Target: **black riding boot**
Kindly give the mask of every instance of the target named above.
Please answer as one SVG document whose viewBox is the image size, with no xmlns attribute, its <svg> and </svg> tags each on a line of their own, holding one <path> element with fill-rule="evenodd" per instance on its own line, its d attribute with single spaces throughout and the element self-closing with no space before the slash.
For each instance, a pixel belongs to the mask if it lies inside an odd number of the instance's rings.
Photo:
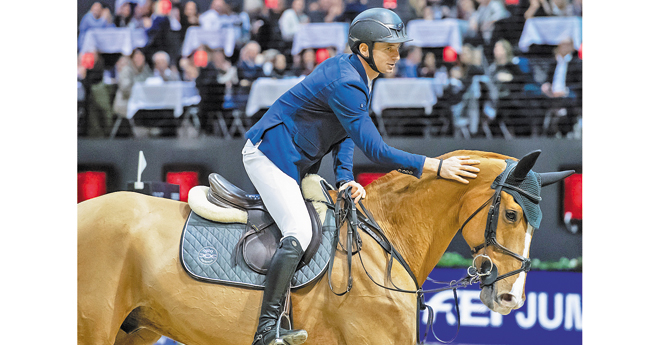
<svg viewBox="0 0 660 345">
<path fill-rule="evenodd" d="M 282 239 L 272 259 L 269 270 L 266 275 L 265 286 L 259 322 L 253 345 L 272 345 L 276 344 L 276 326 L 282 307 L 284 300 L 297 266 L 302 258 L 304 251 L 295 237 L 288 236 Z M 307 332 L 304 330 L 287 330 L 280 328 L 280 337 L 289 345 L 296 345 L 304 343 L 307 338 Z"/>
</svg>

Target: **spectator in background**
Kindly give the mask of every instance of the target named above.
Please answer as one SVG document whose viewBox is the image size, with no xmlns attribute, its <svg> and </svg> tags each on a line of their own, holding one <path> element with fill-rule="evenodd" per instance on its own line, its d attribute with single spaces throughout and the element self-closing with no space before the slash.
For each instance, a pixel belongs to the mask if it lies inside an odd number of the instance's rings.
<svg viewBox="0 0 660 345">
<path fill-rule="evenodd" d="M 309 23 L 309 17 L 304 13 L 305 7 L 305 0 L 293 0 L 291 7 L 283 12 L 278 22 L 282 37 L 282 39 L 288 42 L 291 42 L 296 32 L 298 32 L 303 24 Z"/>
<path fill-rule="evenodd" d="M 571 5 L 570 0 L 550 0 L 551 4 L 552 11 L 552 15 L 557 16 L 574 16 L 575 14 L 574 8 L 572 4 Z"/>
<path fill-rule="evenodd" d="M 424 56 L 423 62 L 418 68 L 418 77 L 427 78 L 434 78 L 437 69 L 436 66 L 436 55 L 432 52 L 427 52 Z"/>
<path fill-rule="evenodd" d="M 253 25 L 252 26 L 253 39 L 264 49 L 276 49 L 280 51 L 285 51 L 287 44 L 290 50 L 290 43 L 286 44 L 283 39 L 279 21 L 285 11 L 285 0 L 278 0 L 275 8 L 269 8 L 263 5 L 262 9 L 256 17 Z"/>
<path fill-rule="evenodd" d="M 275 49 L 268 49 L 263 52 L 258 56 L 256 61 L 258 65 L 261 65 L 265 76 L 270 77 L 274 67 L 274 60 L 276 56 L 281 53 Z"/>
<path fill-rule="evenodd" d="M 232 66 L 221 49 L 213 50 L 204 45 L 201 50 L 205 52 L 209 60 L 206 65 L 200 68 L 199 75 L 195 81 L 196 86 L 199 91 L 201 99 L 199 106 L 199 117 L 201 126 L 201 130 L 209 134 L 215 134 L 214 124 L 213 126 L 214 115 L 219 116 L 223 116 L 225 96 L 234 83 L 238 82 L 236 67 Z"/>
<path fill-rule="evenodd" d="M 554 123 L 544 124 L 545 128 L 553 127 L 550 131 L 555 131 L 559 130 L 564 135 L 570 132 L 577 116 L 581 114 L 582 92 L 582 62 L 577 56 L 573 56 L 574 50 L 574 42 L 569 36 L 560 42 L 555 51 L 555 61 L 550 67 L 545 81 L 541 86 L 541 91 L 547 96 L 548 100 L 545 107 Z"/>
<path fill-rule="evenodd" d="M 334 22 L 343 21 L 344 5 L 342 0 L 319 0 L 309 5 L 309 13 L 310 22 L 315 23 L 330 23 Z"/>
<path fill-rule="evenodd" d="M 129 2 L 125 2 L 120 5 L 119 9 L 117 9 L 114 21 L 115 27 L 123 27 L 134 28 L 138 27 L 138 23 L 137 19 L 135 19 L 134 15 L 134 11 L 136 4 Z"/>
<path fill-rule="evenodd" d="M 141 49 L 135 49 L 129 57 L 129 60 L 126 66 L 119 71 L 117 82 L 118 88 L 115 97 L 113 107 L 114 112 L 120 116 L 125 117 L 127 116 L 127 107 L 133 85 L 137 82 L 143 82 L 154 74 L 146 62 L 146 58 Z"/>
<path fill-rule="evenodd" d="M 358 14 L 368 9 L 368 0 L 346 0 L 345 2 L 344 17 L 345 21 L 351 23 Z"/>
<path fill-rule="evenodd" d="M 199 17 L 198 7 L 195 1 L 190 0 L 185 3 L 181 17 L 181 35 L 182 43 L 185 38 L 186 33 L 188 28 L 192 26 L 200 26 Z"/>
<path fill-rule="evenodd" d="M 425 9 L 425 11 L 430 11 L 433 20 L 438 20 L 446 18 L 457 18 L 458 14 L 456 0 L 427 0 L 426 3 L 428 10 Z"/>
<path fill-rule="evenodd" d="M 181 72 L 182 81 L 196 81 L 196 79 L 199 75 L 199 67 L 195 66 L 194 61 L 187 57 L 184 57 L 179 60 L 179 68 Z"/>
<path fill-rule="evenodd" d="M 262 66 L 257 64 L 256 60 L 261 51 L 260 45 L 254 41 L 249 41 L 240 51 L 240 56 L 238 64 L 237 63 L 238 77 L 240 86 L 247 87 L 251 86 L 252 82 L 258 78 L 264 76 Z"/>
<path fill-rule="evenodd" d="M 102 57 L 96 50 L 85 54 L 80 54 L 79 59 L 83 60 L 84 55 L 93 56 L 94 65 L 90 68 L 83 68 L 79 70 L 80 75 L 85 91 L 87 114 L 87 135 L 90 137 L 100 137 L 109 136 L 112 127 L 113 115 L 112 106 L 110 96 L 110 92 L 107 86 L 104 82 L 104 78 L 105 63 Z"/>
<path fill-rule="evenodd" d="M 295 75 L 291 71 L 287 70 L 287 63 L 286 56 L 280 53 L 275 56 L 273 63 L 273 69 L 270 76 L 277 79 L 281 79 L 287 77 L 292 77 Z"/>
<path fill-rule="evenodd" d="M 89 29 L 96 28 L 103 28 L 114 27 L 113 19 L 110 10 L 99 2 L 94 2 L 89 10 L 82 18 L 79 26 L 78 49 L 79 51 L 82 46 L 85 35 Z"/>
<path fill-rule="evenodd" d="M 577 16 L 582 16 L 582 0 L 573 0 L 573 5 L 574 15 Z"/>
<path fill-rule="evenodd" d="M 514 54 L 512 46 L 507 40 L 501 39 L 496 42 L 494 46 L 494 62 L 489 68 L 489 73 L 492 77 L 493 82 L 497 91 L 497 112 L 499 117 L 504 120 L 506 124 L 513 126 L 509 129 L 513 131 L 515 135 L 530 135 L 532 122 L 538 117 L 531 115 L 533 110 L 525 96 L 524 90 L 525 85 L 533 83 L 531 75 L 524 73 L 517 64 L 513 63 Z"/>
<path fill-rule="evenodd" d="M 228 7 L 224 0 L 213 0 L 210 5 L 209 9 L 203 13 L 199 17 L 199 22 L 202 29 L 207 30 L 219 30 L 227 21 L 228 11 Z"/>
<path fill-rule="evenodd" d="M 154 77 L 160 77 L 164 82 L 173 81 L 180 81 L 181 79 L 177 68 L 171 64 L 170 56 L 166 52 L 162 51 L 157 51 L 159 52 L 154 53 L 152 58 L 154 67 L 153 74 Z"/>
<path fill-rule="evenodd" d="M 137 4 L 134 10 L 134 17 L 137 21 L 137 27 L 144 29 L 150 27 L 152 23 L 151 14 L 152 16 L 152 5 L 153 5 L 151 0 L 147 0 L 142 3 Z"/>
<path fill-rule="evenodd" d="M 478 6 L 478 4 L 476 0 L 458 0 L 457 9 L 457 18 L 460 19 L 465 20 L 469 20 L 470 18 L 476 10 Z"/>
<path fill-rule="evenodd" d="M 479 0 L 479 6 L 469 19 L 469 30 L 474 33 L 476 32 L 486 46 L 489 46 L 494 28 L 494 23 L 504 18 L 508 18 L 510 14 L 506 9 L 502 1 L 500 0 Z"/>
<path fill-rule="evenodd" d="M 397 77 L 408 78 L 417 78 L 418 76 L 417 69 L 422 60 L 422 51 L 421 47 L 415 46 L 406 46 L 404 52 L 405 56 L 397 62 L 398 68 L 398 72 Z"/>
<path fill-rule="evenodd" d="M 306 76 L 310 74 L 315 69 L 317 64 L 316 61 L 316 54 L 314 49 L 308 48 L 303 51 L 301 55 L 301 64 L 302 69 L 300 75 Z"/>
<path fill-rule="evenodd" d="M 170 17 L 171 5 L 168 1 L 159 0 L 154 2 L 152 6 L 153 13 L 149 19 L 144 22 L 148 40 L 143 50 L 148 60 L 153 60 L 153 56 L 155 52 L 162 51 L 166 52 L 172 59 L 178 61 L 181 49 L 181 42 L 179 34 L 172 31 L 175 29 L 180 29 L 180 24 Z"/>
<path fill-rule="evenodd" d="M 238 47 L 241 47 L 249 41 L 251 37 L 251 22 L 250 17 L 243 9 L 243 0 L 227 0 L 226 4 L 228 9 L 227 12 L 229 21 L 229 25 L 233 28 L 235 36 L 235 40 Z"/>
<path fill-rule="evenodd" d="M 528 9 L 524 12 L 524 18 L 527 19 L 535 17 L 541 17 L 548 16 L 552 15 L 552 9 L 548 0 L 529 0 L 529 5 Z"/>
</svg>

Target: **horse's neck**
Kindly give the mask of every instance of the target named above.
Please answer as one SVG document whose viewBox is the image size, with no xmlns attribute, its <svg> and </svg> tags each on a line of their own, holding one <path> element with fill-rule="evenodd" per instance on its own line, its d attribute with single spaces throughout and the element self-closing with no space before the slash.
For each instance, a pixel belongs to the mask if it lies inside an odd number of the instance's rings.
<svg viewBox="0 0 660 345">
<path fill-rule="evenodd" d="M 368 197 L 365 201 L 365 206 L 373 213 L 374 217 L 395 247 L 401 254 L 411 268 L 417 281 L 421 285 L 440 259 L 458 230 L 458 220 L 459 200 L 469 187 L 445 180 L 439 181 L 426 180 L 410 183 L 401 183 L 394 179 L 383 183 L 378 183 L 368 189 Z M 433 189 L 429 188 L 431 183 L 436 184 Z"/>
</svg>

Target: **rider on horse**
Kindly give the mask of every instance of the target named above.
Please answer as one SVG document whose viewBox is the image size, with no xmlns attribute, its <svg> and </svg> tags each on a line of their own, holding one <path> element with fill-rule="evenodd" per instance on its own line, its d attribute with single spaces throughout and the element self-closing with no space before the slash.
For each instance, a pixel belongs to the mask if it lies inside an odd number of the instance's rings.
<svg viewBox="0 0 660 345">
<path fill-rule="evenodd" d="M 468 183 L 465 178 L 474 178 L 479 169 L 471 165 L 480 163 L 466 156 L 452 157 L 444 161 L 402 151 L 391 147 L 384 142 L 368 114 L 373 80 L 381 73 L 391 73 L 399 58 L 399 49 L 403 42 L 411 41 L 400 18 L 389 9 L 373 8 L 360 13 L 353 21 L 349 29 L 349 44 L 353 54 L 343 54 L 326 60 L 302 81 L 280 97 L 246 134 L 247 140 L 242 152 L 244 165 L 248 175 L 282 233 L 282 239 L 273 257 L 266 278 L 260 317 L 253 345 L 271 345 L 276 343 L 276 326 L 291 279 L 311 239 L 311 223 L 300 189 L 300 183 L 305 174 L 318 172 L 322 158 L 329 152 L 333 153 L 335 176 L 339 189 L 354 187 L 352 195 L 356 203 L 367 195 L 364 189 L 353 177 L 353 152 L 356 145 L 370 160 L 420 178 L 423 172 L 432 172 L 440 177 Z M 292 345 L 305 343 L 307 331 L 279 329 L 281 339 Z"/>
</svg>

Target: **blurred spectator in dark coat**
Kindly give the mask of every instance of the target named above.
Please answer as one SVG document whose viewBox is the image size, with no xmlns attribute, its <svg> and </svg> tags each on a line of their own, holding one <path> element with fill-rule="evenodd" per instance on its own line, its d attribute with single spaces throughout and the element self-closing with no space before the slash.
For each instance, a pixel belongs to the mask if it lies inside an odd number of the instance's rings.
<svg viewBox="0 0 660 345">
<path fill-rule="evenodd" d="M 494 46 L 494 62 L 489 69 L 489 73 L 497 90 L 497 110 L 498 116 L 509 126 L 509 130 L 514 132 L 515 135 L 530 135 L 532 128 L 539 117 L 535 113 L 536 107 L 532 106 L 531 101 L 524 92 L 526 85 L 533 84 L 533 79 L 531 75 L 523 72 L 518 65 L 513 62 L 514 55 L 512 45 L 507 41 L 502 39 L 497 41 Z"/>
<path fill-rule="evenodd" d="M 260 46 L 263 50 L 276 49 L 280 51 L 284 51 L 286 45 L 284 40 L 279 22 L 283 15 L 286 9 L 285 0 L 278 0 L 275 8 L 269 8 L 264 5 L 256 17 L 251 29 L 253 38 Z"/>
<path fill-rule="evenodd" d="M 79 26 L 78 49 L 82 48 L 84 37 L 88 30 L 94 28 L 101 28 L 114 27 L 113 18 L 110 10 L 99 2 L 94 2 L 89 10 L 82 18 Z"/>
<path fill-rule="evenodd" d="M 114 23 L 116 27 L 120 27 L 137 28 L 139 24 L 138 25 L 138 20 L 134 17 L 136 4 L 131 2 L 125 2 L 121 4 L 115 15 Z"/>
<path fill-rule="evenodd" d="M 143 50 L 149 62 L 152 58 L 155 52 L 162 51 L 166 52 L 173 61 L 178 61 L 180 55 L 182 42 L 179 33 L 172 29 L 180 29 L 180 24 L 174 20 L 169 16 L 171 9 L 171 3 L 160 0 L 154 2 L 152 7 L 153 13 L 149 20 L 144 20 L 148 40 Z M 173 24 L 179 27 L 172 27 Z"/>
<path fill-rule="evenodd" d="M 85 100 L 87 112 L 87 135 L 90 137 L 103 137 L 109 135 L 112 127 L 113 116 L 114 116 L 112 108 L 110 91 L 104 80 L 105 63 L 101 55 L 95 51 L 80 55 L 79 59 L 89 58 L 93 56 L 93 66 L 87 66 L 78 70 L 85 90 L 86 100 Z"/>
<path fill-rule="evenodd" d="M 238 81 L 236 67 L 232 66 L 222 50 L 212 50 L 206 46 L 202 46 L 202 50 L 207 54 L 208 60 L 207 64 L 199 69 L 199 76 L 195 79 L 196 86 L 199 91 L 201 99 L 199 106 L 199 117 L 202 130 L 208 134 L 214 134 L 214 126 L 213 124 L 214 116 L 225 116 L 221 113 L 225 110 L 223 106 L 227 92 Z"/>
<path fill-rule="evenodd" d="M 260 45 L 254 41 L 250 41 L 240 50 L 240 58 L 237 66 L 239 82 L 241 86 L 250 86 L 254 80 L 264 76 L 263 69 L 256 61 L 257 57 L 261 51 Z"/>
<path fill-rule="evenodd" d="M 181 35 L 182 43 L 185 38 L 186 33 L 188 28 L 192 26 L 200 26 L 199 17 L 198 7 L 195 1 L 190 0 L 185 3 L 181 16 Z"/>
<path fill-rule="evenodd" d="M 432 52 L 427 52 L 424 56 L 424 58 L 421 65 L 418 66 L 418 77 L 429 78 L 434 78 L 437 70 L 436 63 L 436 55 Z"/>
<path fill-rule="evenodd" d="M 545 81 L 541 86 L 541 90 L 549 98 L 545 105 L 551 118 L 556 119 L 557 124 L 554 130 L 559 130 L 564 135 L 571 131 L 573 125 L 580 114 L 581 116 L 582 98 L 582 62 L 574 53 L 574 42 L 569 36 L 560 42 L 555 51 L 555 60 L 551 65 L 548 71 Z M 548 123 L 544 126 L 548 129 Z"/>
<path fill-rule="evenodd" d="M 137 82 L 143 82 L 154 74 L 146 62 L 146 58 L 140 49 L 135 49 L 129 57 L 129 63 L 119 72 L 117 81 L 118 89 L 114 101 L 113 108 L 114 112 L 120 116 L 125 117 L 127 116 L 127 107 L 133 85 Z"/>
</svg>

